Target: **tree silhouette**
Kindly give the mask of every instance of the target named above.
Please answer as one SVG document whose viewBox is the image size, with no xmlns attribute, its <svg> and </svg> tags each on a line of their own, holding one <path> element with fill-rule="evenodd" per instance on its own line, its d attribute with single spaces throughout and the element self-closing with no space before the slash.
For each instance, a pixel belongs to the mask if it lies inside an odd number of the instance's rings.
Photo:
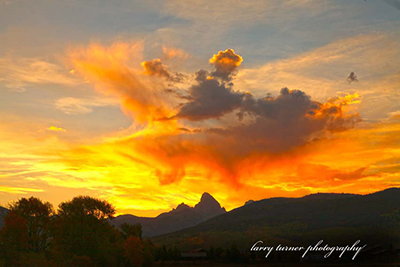
<svg viewBox="0 0 400 267">
<path fill-rule="evenodd" d="M 90 197 L 91 196 L 79 196 L 74 198 L 68 202 L 64 202 L 59 205 L 58 215 L 61 217 L 67 218 L 65 217 L 73 218 L 73 217 L 82 219 L 83 218 L 88 218 L 86 219 L 92 218 L 98 220 L 103 220 L 107 218 L 112 218 L 115 213 L 115 208 L 111 204 L 106 201 Z"/>
<path fill-rule="evenodd" d="M 5 218 L 4 222 L 4 226 L 1 231 L 0 240 L 2 255 L 5 259 L 7 264 L 17 266 L 22 263 L 22 257 L 29 258 L 29 255 L 34 258 L 39 258 L 43 256 L 36 256 L 33 254 L 43 254 L 49 249 L 51 237 L 50 234 L 50 222 L 54 212 L 51 204 L 47 202 L 43 202 L 39 199 L 34 197 L 28 198 L 20 198 L 17 202 L 11 203 L 9 207 L 10 211 Z"/>
<path fill-rule="evenodd" d="M 125 238 L 126 239 L 130 237 L 131 236 L 137 237 L 141 239 L 142 239 L 142 226 L 139 224 L 131 224 L 123 223 L 120 227 L 120 229 L 122 232 Z"/>
<path fill-rule="evenodd" d="M 29 250 L 37 253 L 43 252 L 47 249 L 49 245 L 50 229 L 49 229 L 51 217 L 53 216 L 54 212 L 52 205 L 48 202 L 43 202 L 39 199 L 34 197 L 30 197 L 29 199 L 23 198 L 14 203 L 10 204 L 10 211 L 21 217 L 26 220 L 28 235 L 28 240 Z"/>
<path fill-rule="evenodd" d="M 27 223 L 25 219 L 18 215 L 14 211 L 10 211 L 5 218 L 3 227 L 1 231 L 0 238 L 0 249 L 2 258 L 5 260 L 5 265 L 14 266 L 19 266 L 21 259 L 21 254 L 28 251 L 28 234 Z"/>
<path fill-rule="evenodd" d="M 138 267 L 142 266 L 143 263 L 144 249 L 142 242 L 139 237 L 131 236 L 125 241 L 124 246 L 124 254 L 128 261 L 131 267 Z"/>
<path fill-rule="evenodd" d="M 113 216 L 115 212 L 115 208 L 108 202 L 87 196 L 79 196 L 70 201 L 61 203 L 59 206 L 57 219 L 55 219 L 54 232 L 55 250 L 65 258 L 78 258 L 81 260 L 88 256 L 95 266 L 114 266 L 120 247 L 117 243 L 121 241 L 121 236 L 120 232 L 110 225 L 107 220 Z"/>
</svg>

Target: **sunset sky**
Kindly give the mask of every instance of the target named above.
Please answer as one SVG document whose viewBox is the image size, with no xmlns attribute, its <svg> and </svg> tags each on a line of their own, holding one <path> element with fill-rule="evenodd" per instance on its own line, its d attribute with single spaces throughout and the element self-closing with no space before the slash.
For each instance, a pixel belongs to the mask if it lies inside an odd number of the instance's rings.
<svg viewBox="0 0 400 267">
<path fill-rule="evenodd" d="M 0 0 L 0 206 L 6 206 L 8 202 L 33 195 L 56 205 L 77 195 L 88 195 L 106 199 L 116 206 L 118 214 L 129 213 L 141 216 L 154 216 L 183 202 L 190 205 L 197 203 L 203 192 L 209 192 L 228 210 L 242 205 L 247 201 L 279 196 L 296 197 L 318 192 L 368 193 L 400 185 L 400 1 L 347 0 L 329 1 L 309 0 L 291 1 L 269 0 L 180 1 L 176 0 L 156 1 Z"/>
</svg>

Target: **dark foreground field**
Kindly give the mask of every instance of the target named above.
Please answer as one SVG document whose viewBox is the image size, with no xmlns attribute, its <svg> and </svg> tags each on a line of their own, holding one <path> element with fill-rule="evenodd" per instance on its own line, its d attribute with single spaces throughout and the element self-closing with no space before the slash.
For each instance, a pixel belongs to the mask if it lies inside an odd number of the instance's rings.
<svg viewBox="0 0 400 267">
<path fill-rule="evenodd" d="M 343 267 L 400 267 L 400 261 L 393 263 L 387 264 L 389 263 L 373 263 L 375 264 L 367 263 L 307 263 L 270 263 L 266 262 L 250 263 L 222 263 L 203 261 L 205 262 L 179 262 L 161 263 L 155 264 L 155 266 L 176 267 L 174 266 L 197 267 L 227 267 L 231 266 L 238 267 Z"/>
</svg>

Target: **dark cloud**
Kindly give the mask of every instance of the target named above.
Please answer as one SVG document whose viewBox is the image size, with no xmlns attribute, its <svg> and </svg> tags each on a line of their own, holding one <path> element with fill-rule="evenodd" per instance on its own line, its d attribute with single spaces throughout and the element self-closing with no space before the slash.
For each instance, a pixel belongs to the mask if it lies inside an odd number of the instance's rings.
<svg viewBox="0 0 400 267">
<path fill-rule="evenodd" d="M 273 97 L 270 95 L 264 98 L 256 99 L 250 94 L 247 94 L 243 102 L 242 110 L 252 115 L 256 115 L 270 119 L 277 119 L 281 121 L 290 122 L 291 120 L 295 120 L 306 115 L 311 115 L 321 104 L 315 101 L 311 101 L 311 97 L 299 90 L 290 90 L 287 88 L 282 88 L 279 95 L 277 97 Z"/>
<path fill-rule="evenodd" d="M 203 70 L 198 71 L 195 79 L 197 83 L 189 88 L 186 98 L 190 101 L 181 105 L 180 109 L 176 117 L 181 118 L 185 118 L 191 121 L 196 121 L 214 118 L 218 118 L 241 107 L 243 99 L 245 94 L 238 92 L 232 90 L 233 83 L 231 82 L 232 78 L 242 61 L 242 57 L 238 55 L 231 49 L 226 49 L 228 50 L 218 52 L 210 59 L 210 63 L 214 66 L 214 71 L 210 72 Z"/>
<path fill-rule="evenodd" d="M 357 76 L 356 76 L 354 72 L 351 72 L 349 76 L 347 77 L 347 81 L 350 83 L 354 82 L 358 82 Z"/>
<path fill-rule="evenodd" d="M 287 88 L 282 88 L 278 97 L 268 97 L 256 99 L 250 94 L 245 95 L 242 102 L 239 113 L 241 118 L 248 116 L 251 120 L 238 126 L 227 129 L 222 133 L 226 136 L 234 136 L 238 140 L 247 140 L 246 144 L 251 151 L 258 150 L 264 150 L 273 152 L 284 151 L 303 144 L 327 132 L 336 132 L 346 130 L 352 128 L 360 119 L 358 114 L 345 116 L 342 111 L 341 105 L 330 102 L 323 104 L 316 101 L 312 101 L 310 96 L 299 90 L 290 90 Z"/>
<path fill-rule="evenodd" d="M 237 126 L 225 128 L 215 128 L 204 130 L 203 133 L 231 138 L 231 145 L 236 144 L 240 154 L 257 151 L 262 152 L 279 152 L 286 151 L 315 139 L 323 137 L 326 133 L 343 131 L 352 128 L 360 119 L 358 114 L 348 115 L 343 114 L 342 107 L 345 103 L 336 103 L 341 99 L 333 99 L 325 103 L 314 101 L 304 91 L 283 88 L 278 96 L 274 97 L 269 95 L 263 98 L 255 98 L 252 94 L 236 92 L 213 79 L 200 80 L 199 85 L 193 86 L 190 94 L 194 99 L 188 103 L 183 105 L 177 117 L 186 118 L 190 120 L 205 120 L 211 118 L 216 118 L 238 109 L 239 120 L 248 119 Z M 198 75 L 204 78 L 203 72 Z"/>
<path fill-rule="evenodd" d="M 203 70 L 198 71 L 195 76 L 195 84 L 189 87 L 186 93 L 177 89 L 166 89 L 166 92 L 176 94 L 179 99 L 187 100 L 179 105 L 178 112 L 173 117 L 197 122 L 186 124 L 187 120 L 180 122 L 179 134 L 153 137 L 150 142 L 141 142 L 139 146 L 135 147 L 135 151 L 142 151 L 155 158 L 154 161 L 164 165 L 158 174 L 162 185 L 178 181 L 184 176 L 185 167 L 194 164 L 203 164 L 209 169 L 219 173 L 223 178 L 234 186 L 240 186 L 240 176 L 243 166 L 248 166 L 253 162 L 263 165 L 270 158 L 299 153 L 300 148 L 310 143 L 328 138 L 333 132 L 345 131 L 353 127 L 360 119 L 358 114 L 344 114 L 343 107 L 354 101 L 357 96 L 338 97 L 324 102 L 315 101 L 303 91 L 282 88 L 277 96 L 268 94 L 264 97 L 259 98 L 248 92 L 241 92 L 233 90 L 232 76 L 240 63 L 239 56 L 228 50 L 213 56 L 214 71 L 210 72 Z M 210 119 L 218 119 L 225 115 L 234 113 L 238 114 L 238 119 L 230 124 L 215 122 L 201 126 L 201 122 Z M 353 173 L 337 175 L 344 179 L 363 172 L 359 170 Z M 167 117 L 163 120 L 171 120 Z"/>
<path fill-rule="evenodd" d="M 180 90 L 176 89 L 168 88 L 163 90 L 165 91 L 165 92 L 170 94 L 174 94 L 177 97 L 181 99 L 190 100 L 192 100 L 191 96 L 187 95 L 188 94 L 182 93 Z"/>
<path fill-rule="evenodd" d="M 201 70 L 196 73 L 196 78 L 197 84 L 196 84 L 189 88 L 189 92 L 190 101 L 182 105 L 176 117 L 183 118 L 193 121 L 204 120 L 206 119 L 217 118 L 233 111 L 241 106 L 244 95 L 243 93 L 233 91 L 229 86 L 211 77 L 207 71 Z"/>
<path fill-rule="evenodd" d="M 181 127 L 182 128 L 178 128 L 178 130 L 186 132 L 191 132 L 191 130 L 187 128 Z"/>
<path fill-rule="evenodd" d="M 145 70 L 145 74 L 152 76 L 156 76 L 163 77 L 170 81 L 175 82 L 180 82 L 184 77 L 184 75 L 180 73 L 171 73 L 168 69 L 166 65 L 163 65 L 160 59 L 154 59 L 150 61 L 144 61 L 142 64 Z"/>
<path fill-rule="evenodd" d="M 210 73 L 204 70 L 196 72 L 196 84 L 189 88 L 188 95 L 189 102 L 183 103 L 175 117 L 187 119 L 191 121 L 200 121 L 215 118 L 219 118 L 226 114 L 237 111 L 238 119 L 243 122 L 239 126 L 224 128 L 205 129 L 204 133 L 230 136 L 238 140 L 245 140 L 251 150 L 283 151 L 305 143 L 312 139 L 319 138 L 325 133 L 342 131 L 352 128 L 360 119 L 358 114 L 350 115 L 343 115 L 342 106 L 348 104 L 339 98 L 331 99 L 325 103 L 314 101 L 304 91 L 282 88 L 279 95 L 275 97 L 269 94 L 262 98 L 256 98 L 252 94 L 234 91 L 232 83 L 226 83 L 226 79 L 217 79 L 214 72 Z M 215 62 L 222 61 L 226 58 L 233 62 L 240 62 L 231 58 L 237 56 L 231 51 L 227 50 L 213 56 Z M 226 71 L 224 77 L 228 77 L 234 68 L 230 68 L 230 72 Z M 354 72 L 349 76 L 356 80 Z"/>
</svg>

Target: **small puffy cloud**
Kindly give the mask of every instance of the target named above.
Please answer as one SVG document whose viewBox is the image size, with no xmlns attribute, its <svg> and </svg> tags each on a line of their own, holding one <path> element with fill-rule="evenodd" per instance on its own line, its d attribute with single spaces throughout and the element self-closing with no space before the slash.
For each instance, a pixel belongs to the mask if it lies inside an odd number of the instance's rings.
<svg viewBox="0 0 400 267">
<path fill-rule="evenodd" d="M 51 126 L 47 128 L 48 131 L 59 132 L 66 132 L 67 130 L 63 128 L 55 126 Z"/>
<path fill-rule="evenodd" d="M 240 66 L 240 65 L 243 60 L 241 56 L 235 53 L 233 49 L 226 49 L 228 50 L 218 52 L 218 53 L 213 55 L 213 57 L 208 61 L 215 67 L 215 71 L 210 74 L 214 77 L 222 78 L 220 79 L 227 81 L 231 80 L 231 75 L 235 74 L 236 69 Z"/>
<path fill-rule="evenodd" d="M 358 82 L 358 79 L 354 72 L 351 72 L 347 78 L 347 81 L 350 83 L 354 82 Z"/>
<path fill-rule="evenodd" d="M 152 76 L 154 75 L 157 76 L 164 77 L 168 79 L 171 77 L 171 76 L 165 65 L 163 65 L 160 59 L 154 59 L 150 61 L 144 61 L 142 64 L 145 70 L 145 74 Z"/>
<path fill-rule="evenodd" d="M 142 62 L 142 66 L 143 66 L 145 70 L 144 74 L 151 76 L 157 76 L 162 77 L 170 81 L 177 82 L 179 82 L 183 76 L 183 74 L 177 73 L 172 73 L 168 70 L 166 65 L 163 65 L 160 59 L 154 59 L 150 61 L 146 61 Z"/>
</svg>

